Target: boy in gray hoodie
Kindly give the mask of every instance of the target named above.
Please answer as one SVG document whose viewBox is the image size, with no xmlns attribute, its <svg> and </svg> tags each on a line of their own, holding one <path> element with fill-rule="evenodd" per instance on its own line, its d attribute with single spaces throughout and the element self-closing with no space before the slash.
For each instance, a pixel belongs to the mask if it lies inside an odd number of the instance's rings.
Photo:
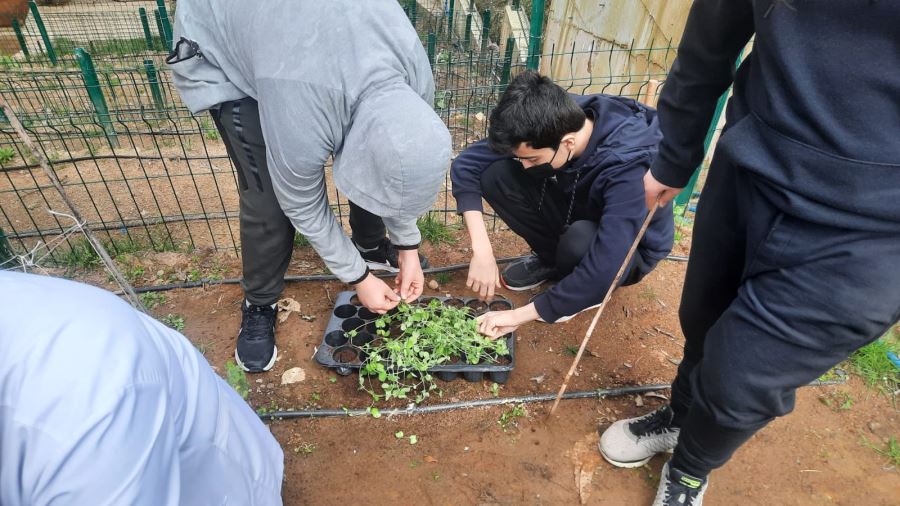
<svg viewBox="0 0 900 506">
<path fill-rule="evenodd" d="M 263 372 L 273 367 L 277 354 L 274 334 L 275 306 L 291 256 L 295 229 L 305 236 L 339 280 L 353 284 L 363 305 L 381 314 L 397 305 L 402 298 L 411 302 L 421 294 L 424 279 L 417 249 L 421 238 L 415 220 L 431 207 L 450 159 L 450 134 L 433 109 L 434 81 L 425 50 L 397 1 L 391 0 L 351 1 L 277 0 L 259 3 L 234 0 L 181 0 L 176 11 L 175 46 L 167 61 L 174 74 L 174 84 L 191 112 L 210 110 L 238 172 L 244 293 L 243 318 L 235 354 L 236 362 L 249 372 Z M 324 164 L 332 156 L 334 185 L 350 200 L 352 239 L 346 236 L 331 210 L 327 197 Z M 397 271 L 398 293 L 368 271 L 370 267 Z"/>
</svg>

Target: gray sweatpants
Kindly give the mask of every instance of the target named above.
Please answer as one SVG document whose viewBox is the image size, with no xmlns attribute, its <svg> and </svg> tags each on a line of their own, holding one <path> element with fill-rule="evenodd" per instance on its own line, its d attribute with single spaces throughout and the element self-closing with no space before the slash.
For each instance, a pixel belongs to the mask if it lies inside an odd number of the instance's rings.
<svg viewBox="0 0 900 506">
<path fill-rule="evenodd" d="M 242 285 L 247 301 L 255 305 L 266 305 L 275 303 L 283 290 L 284 279 L 292 254 L 295 229 L 282 210 L 275 196 L 267 166 L 266 147 L 260 125 L 258 103 L 252 98 L 248 97 L 240 100 L 222 103 L 217 108 L 210 111 L 237 171 L 240 206 L 240 233 L 243 274 Z M 385 237 L 385 228 L 382 219 L 350 202 L 350 222 L 354 240 L 364 248 L 376 247 Z"/>
</svg>

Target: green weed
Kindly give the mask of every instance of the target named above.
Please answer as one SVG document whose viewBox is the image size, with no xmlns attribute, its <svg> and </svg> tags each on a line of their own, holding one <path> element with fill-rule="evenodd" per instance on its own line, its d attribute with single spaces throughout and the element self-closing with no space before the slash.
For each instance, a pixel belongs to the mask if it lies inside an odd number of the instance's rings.
<svg viewBox="0 0 900 506">
<path fill-rule="evenodd" d="M 900 468 L 900 443 L 895 436 L 891 436 L 887 443 L 882 448 L 870 442 L 863 436 L 863 445 L 872 449 L 877 453 L 887 459 L 890 464 L 896 468 Z"/>
<path fill-rule="evenodd" d="M 434 278 L 439 284 L 443 285 L 449 283 L 452 279 L 451 273 L 447 272 L 440 272 L 434 274 Z"/>
<path fill-rule="evenodd" d="M 299 231 L 295 233 L 293 242 L 294 246 L 302 248 L 310 246 L 309 240 L 303 235 Z"/>
<path fill-rule="evenodd" d="M 159 319 L 161 322 L 179 332 L 183 331 L 185 324 L 183 316 L 170 313 Z"/>
<path fill-rule="evenodd" d="M 900 355 L 900 339 L 895 331 L 889 331 L 886 335 L 854 353 L 850 358 L 853 369 L 865 382 L 869 386 L 875 388 L 889 396 L 900 388 L 900 371 L 887 356 L 888 351 Z"/>
<path fill-rule="evenodd" d="M 240 396 L 246 400 L 248 398 L 250 389 L 249 383 L 243 370 L 231 360 L 225 363 L 226 375 L 226 381 Z"/>
<path fill-rule="evenodd" d="M 503 431 L 504 432 L 517 428 L 519 423 L 519 419 L 527 415 L 524 404 L 520 404 L 514 406 L 500 416 L 498 423 Z"/>
<path fill-rule="evenodd" d="M 423 239 L 435 245 L 439 245 L 443 243 L 452 244 L 456 243 L 456 239 L 453 235 L 454 226 L 449 225 L 435 216 L 434 212 L 429 212 L 417 220 L 417 224 Z"/>
<path fill-rule="evenodd" d="M 5 165 L 14 159 L 17 155 L 16 150 L 12 147 L 0 147 L 0 165 Z"/>
<path fill-rule="evenodd" d="M 86 238 L 82 237 L 71 242 L 70 249 L 63 253 L 62 262 L 69 270 L 76 269 L 90 270 L 99 266 L 101 262 L 100 256 Z"/>
</svg>

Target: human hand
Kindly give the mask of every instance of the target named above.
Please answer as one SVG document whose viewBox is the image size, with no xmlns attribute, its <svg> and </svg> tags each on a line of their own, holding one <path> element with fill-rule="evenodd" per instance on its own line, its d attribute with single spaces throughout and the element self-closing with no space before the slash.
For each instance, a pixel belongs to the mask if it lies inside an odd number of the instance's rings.
<svg viewBox="0 0 900 506">
<path fill-rule="evenodd" d="M 419 258 L 417 249 L 411 250 L 399 250 L 398 255 L 399 271 L 395 279 L 395 283 L 399 290 L 400 297 L 405 301 L 409 303 L 415 300 L 422 294 L 424 287 L 424 276 Z"/>
<path fill-rule="evenodd" d="M 498 311 L 494 311 L 486 313 L 477 318 L 480 333 L 491 339 L 496 339 L 516 330 L 520 325 L 537 319 L 538 315 L 534 308 L 534 304 L 532 303 L 525 306 L 514 310 Z"/>
<path fill-rule="evenodd" d="M 400 297 L 383 281 L 370 273 L 359 283 L 355 285 L 357 295 L 363 306 L 376 313 L 383 314 L 397 306 L 400 301 Z"/>
<path fill-rule="evenodd" d="M 656 206 L 662 207 L 667 204 L 681 192 L 682 188 L 674 188 L 663 184 L 656 180 L 656 179 L 648 169 L 643 179 L 645 191 L 646 206 L 648 210 L 652 209 Z"/>
<path fill-rule="evenodd" d="M 489 252 L 485 254 L 474 254 L 470 262 L 466 286 L 470 288 L 479 295 L 480 300 L 489 300 L 494 296 L 495 290 L 501 287 L 499 269 L 492 253 Z"/>
</svg>

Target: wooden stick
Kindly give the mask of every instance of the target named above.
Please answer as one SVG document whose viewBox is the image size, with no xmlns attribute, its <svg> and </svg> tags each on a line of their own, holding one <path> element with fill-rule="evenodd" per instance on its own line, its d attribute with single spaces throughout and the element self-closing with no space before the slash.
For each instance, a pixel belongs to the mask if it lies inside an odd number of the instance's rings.
<svg viewBox="0 0 900 506">
<path fill-rule="evenodd" d="M 568 384 L 578 365 L 598 321 L 609 301 L 614 290 L 617 286 L 647 229 L 658 207 L 654 206 L 649 212 L 642 225 L 613 281 L 610 286 L 601 304 L 597 310 L 585 335 L 579 349 L 567 374 L 557 394 L 548 416 L 552 416 L 566 390 Z"/>
</svg>

